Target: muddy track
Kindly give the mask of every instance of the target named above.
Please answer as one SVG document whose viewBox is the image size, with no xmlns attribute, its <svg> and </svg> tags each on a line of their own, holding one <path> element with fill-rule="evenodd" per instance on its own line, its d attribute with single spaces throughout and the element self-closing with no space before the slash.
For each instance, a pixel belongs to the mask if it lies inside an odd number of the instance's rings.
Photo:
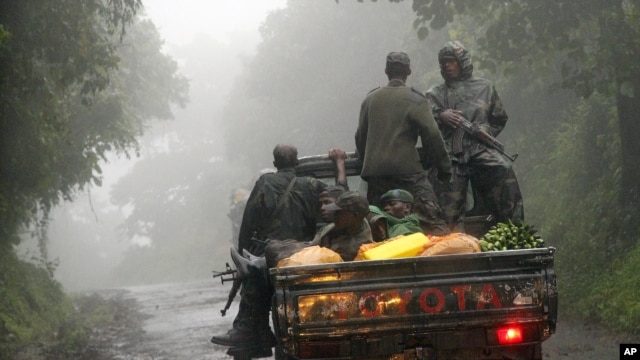
<svg viewBox="0 0 640 360">
<path fill-rule="evenodd" d="M 104 296 L 118 297 L 123 305 L 132 309 L 120 325 L 110 329 L 97 329 L 92 340 L 95 351 L 91 360 L 115 359 L 124 360 L 170 359 L 175 360 L 232 359 L 225 354 L 226 348 L 210 343 L 211 334 L 224 332 L 230 328 L 233 317 L 237 311 L 237 298 L 225 318 L 220 315 L 220 310 L 224 307 L 230 284 L 221 285 L 217 280 L 213 279 L 188 283 L 141 286 L 100 292 Z M 612 334 L 602 327 L 583 322 L 560 319 L 557 333 L 543 344 L 544 359 L 579 360 L 618 359 L 619 342 L 640 343 L 640 337 L 628 337 L 618 334 Z"/>
</svg>

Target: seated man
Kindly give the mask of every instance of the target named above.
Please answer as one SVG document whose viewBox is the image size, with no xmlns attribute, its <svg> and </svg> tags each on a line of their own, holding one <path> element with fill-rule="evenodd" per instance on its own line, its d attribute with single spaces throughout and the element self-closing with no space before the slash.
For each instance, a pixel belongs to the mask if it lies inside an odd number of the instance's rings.
<svg viewBox="0 0 640 360">
<path fill-rule="evenodd" d="M 319 199 L 321 206 L 320 214 L 323 221 L 317 223 L 316 229 L 319 233 L 324 227 L 333 222 L 334 218 L 334 211 L 325 209 L 325 205 L 333 204 L 342 193 L 349 189 L 345 189 L 344 185 L 328 185 L 319 195 Z"/>
<path fill-rule="evenodd" d="M 400 189 L 394 189 L 387 192 L 381 196 L 380 202 L 385 211 L 375 206 L 370 206 L 370 214 L 368 218 L 374 234 L 374 240 L 379 241 L 401 235 L 406 235 L 422 231 L 418 217 L 412 213 L 413 196 L 408 191 Z M 383 237 L 384 231 L 383 226 L 386 226 L 386 237 Z"/>
<path fill-rule="evenodd" d="M 309 244 L 316 245 L 329 248 L 339 254 L 344 261 L 352 261 L 356 256 L 361 245 L 367 243 L 373 242 L 370 225 L 366 220 L 369 209 L 367 199 L 359 193 L 354 191 L 346 191 L 337 198 L 336 203 L 324 205 L 321 208 L 326 211 L 334 211 L 334 222 L 322 229 Z"/>
</svg>

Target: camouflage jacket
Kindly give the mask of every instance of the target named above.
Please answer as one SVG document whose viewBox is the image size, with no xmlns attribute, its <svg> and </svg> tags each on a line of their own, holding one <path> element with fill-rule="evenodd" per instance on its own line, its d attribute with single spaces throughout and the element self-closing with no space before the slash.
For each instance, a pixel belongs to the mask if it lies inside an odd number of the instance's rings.
<svg viewBox="0 0 640 360">
<path fill-rule="evenodd" d="M 259 177 L 250 195 L 245 208 L 239 233 L 239 249 L 252 249 L 251 237 L 255 231 L 259 240 L 272 239 L 295 239 L 301 241 L 310 241 L 316 233 L 316 224 L 320 217 L 320 210 L 319 195 L 327 185 L 316 179 L 309 177 L 297 177 L 284 205 L 276 212 L 276 206 L 281 196 L 286 190 L 295 175 L 295 170 L 292 168 L 279 170 L 275 173 L 268 173 Z"/>
<path fill-rule="evenodd" d="M 426 94 L 432 106 L 432 112 L 436 114 L 447 109 L 453 109 L 462 111 L 467 120 L 496 137 L 504 128 L 508 118 L 494 85 L 487 79 L 473 77 L 473 65 L 466 49 L 456 42 L 449 42 L 439 53 L 440 70 L 445 82 L 430 89 Z M 462 145 L 463 153 L 457 154 L 452 154 L 452 145 L 456 131 L 464 132 L 462 129 L 457 130 L 447 125 L 439 123 L 439 127 L 452 160 L 460 162 L 466 162 L 470 156 L 474 155 L 484 150 L 485 146 L 468 134 L 464 134 L 462 138 Z M 449 79 L 443 67 L 443 57 L 455 57 L 459 62 L 461 69 L 460 75 L 455 79 Z"/>
<path fill-rule="evenodd" d="M 354 234 L 349 234 L 344 231 L 339 231 L 335 229 L 335 225 L 332 223 L 323 228 L 315 237 L 311 242 L 310 245 L 317 245 L 331 249 L 340 255 L 344 261 L 352 261 L 356 256 L 361 245 L 367 243 L 373 242 L 370 227 L 366 219 L 363 219 L 362 224 L 358 232 Z"/>
</svg>

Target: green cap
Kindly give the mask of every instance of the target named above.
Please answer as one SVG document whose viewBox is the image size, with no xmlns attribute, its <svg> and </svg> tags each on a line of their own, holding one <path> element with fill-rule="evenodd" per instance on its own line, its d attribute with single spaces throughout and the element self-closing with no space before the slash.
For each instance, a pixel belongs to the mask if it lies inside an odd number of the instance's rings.
<svg viewBox="0 0 640 360">
<path fill-rule="evenodd" d="M 414 199 L 411 193 L 405 190 L 401 189 L 393 189 L 383 194 L 380 200 L 382 204 L 383 203 L 389 201 L 400 201 L 409 203 L 413 203 Z"/>
</svg>

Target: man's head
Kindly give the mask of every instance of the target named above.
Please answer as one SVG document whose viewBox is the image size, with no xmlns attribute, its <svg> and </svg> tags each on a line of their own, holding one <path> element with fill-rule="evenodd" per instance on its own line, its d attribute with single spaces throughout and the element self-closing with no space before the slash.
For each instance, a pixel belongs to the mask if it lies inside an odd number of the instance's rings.
<svg viewBox="0 0 640 360">
<path fill-rule="evenodd" d="M 385 72 L 390 80 L 396 78 L 404 80 L 411 74 L 410 61 L 409 57 L 406 53 L 402 52 L 390 52 L 386 58 L 386 63 Z"/>
<path fill-rule="evenodd" d="M 442 77 L 446 80 L 464 80 L 472 76 L 473 71 L 473 67 L 469 53 L 459 41 L 450 41 L 438 52 L 438 59 Z"/>
<path fill-rule="evenodd" d="M 319 195 L 319 200 L 321 204 L 321 215 L 324 221 L 329 223 L 334 221 L 334 210 L 327 210 L 324 205 L 334 204 L 339 196 L 341 194 L 345 191 L 340 187 L 331 185 L 326 187 Z"/>
<path fill-rule="evenodd" d="M 359 192 L 351 191 L 346 191 L 337 198 L 335 203 L 322 206 L 324 210 L 334 211 L 334 224 L 336 229 L 359 228 L 363 220 L 369 212 L 369 204 L 366 198 L 362 196 Z"/>
<path fill-rule="evenodd" d="M 397 218 L 403 218 L 411 213 L 414 199 L 411 193 L 405 190 L 401 189 L 393 189 L 383 194 L 380 200 L 382 206 L 387 213 Z"/>
<path fill-rule="evenodd" d="M 298 157 L 297 149 L 294 145 L 281 144 L 277 144 L 273 151 L 273 157 L 274 159 L 273 164 L 277 169 L 281 169 L 294 167 L 298 165 Z"/>
</svg>

